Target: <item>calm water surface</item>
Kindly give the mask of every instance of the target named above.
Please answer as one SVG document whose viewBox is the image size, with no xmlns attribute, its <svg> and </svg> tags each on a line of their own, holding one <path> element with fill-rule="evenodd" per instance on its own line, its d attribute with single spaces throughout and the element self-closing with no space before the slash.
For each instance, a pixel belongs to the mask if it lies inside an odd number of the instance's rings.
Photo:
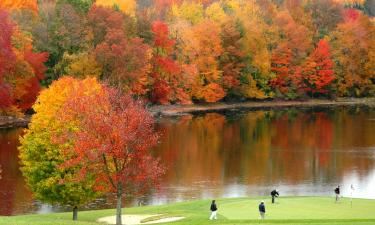
<svg viewBox="0 0 375 225">
<path fill-rule="evenodd" d="M 234 111 L 223 113 L 210 113 L 169 118 L 159 118 L 157 128 L 163 135 L 159 145 L 155 150 L 155 155 L 160 157 L 168 169 L 163 181 L 161 189 L 141 199 L 129 200 L 129 204 L 161 204 L 186 200 L 208 198 L 268 195 L 272 188 L 278 188 L 282 195 L 333 195 L 333 189 L 340 184 L 344 196 L 350 196 L 350 185 L 352 184 L 357 188 L 352 196 L 362 198 L 375 198 L 375 109 L 367 108 L 351 108 L 337 107 L 332 108 L 295 109 L 248 111 Z M 0 215 L 9 215 L 27 213 L 39 213 L 66 210 L 41 204 L 33 199 L 19 170 L 17 145 L 19 136 L 22 135 L 22 129 L 0 130 L 0 163 L 1 167 L 0 192 Z M 115 206 L 113 199 L 111 197 L 99 199 L 83 208 L 111 208 Z"/>
</svg>

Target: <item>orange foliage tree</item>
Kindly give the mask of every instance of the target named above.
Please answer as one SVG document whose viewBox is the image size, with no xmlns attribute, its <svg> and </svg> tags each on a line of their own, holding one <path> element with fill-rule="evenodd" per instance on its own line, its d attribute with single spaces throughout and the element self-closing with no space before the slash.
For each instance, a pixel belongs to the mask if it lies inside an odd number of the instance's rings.
<svg viewBox="0 0 375 225">
<path fill-rule="evenodd" d="M 16 9 L 29 9 L 35 12 L 36 14 L 38 11 L 38 5 L 37 0 L 1 0 L 0 3 L 0 8 L 3 8 L 11 10 Z"/>
<path fill-rule="evenodd" d="M 339 24 L 337 28 L 330 36 L 330 41 L 333 51 L 333 57 L 335 61 L 335 70 L 337 79 L 338 93 L 341 96 L 361 96 L 374 94 L 375 90 L 371 87 L 372 83 L 371 79 L 375 78 L 374 68 L 375 62 L 375 27 L 369 18 L 358 11 L 353 9 L 348 9 L 345 13 L 345 18 L 344 22 Z"/>
<path fill-rule="evenodd" d="M 221 33 L 222 39 L 223 53 L 220 57 L 220 66 L 223 73 L 223 85 L 226 90 L 228 94 L 236 95 L 240 95 L 239 86 L 240 88 L 240 81 L 243 70 L 245 66 L 245 53 L 241 49 L 241 35 L 235 26 L 235 21 L 231 20 L 223 24 Z"/>
<path fill-rule="evenodd" d="M 221 80 L 222 76 L 219 68 L 219 64 L 218 60 L 223 51 L 222 49 L 220 35 L 220 27 L 216 24 L 209 20 L 204 20 L 204 21 L 185 31 L 182 36 L 183 39 L 182 48 L 184 58 L 183 59 L 185 63 L 193 64 L 197 67 L 199 75 L 194 81 L 192 88 L 192 96 L 197 99 L 209 102 L 215 102 L 225 97 L 225 92 L 221 85 Z"/>
</svg>

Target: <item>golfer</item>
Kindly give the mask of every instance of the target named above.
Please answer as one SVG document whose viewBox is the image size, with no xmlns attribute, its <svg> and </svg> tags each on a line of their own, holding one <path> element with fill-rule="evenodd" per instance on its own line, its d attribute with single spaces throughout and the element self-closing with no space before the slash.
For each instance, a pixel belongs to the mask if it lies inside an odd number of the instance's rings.
<svg viewBox="0 0 375 225">
<path fill-rule="evenodd" d="M 260 219 L 265 219 L 265 211 L 266 213 L 264 201 L 260 201 L 262 202 L 259 204 L 259 207 Z"/>
<path fill-rule="evenodd" d="M 340 196 L 340 186 L 336 187 L 338 188 L 334 188 L 336 189 L 334 190 L 336 195 L 336 204 L 339 200 Z"/>
<path fill-rule="evenodd" d="M 273 190 L 271 193 L 272 199 L 272 204 L 274 204 L 275 200 L 275 198 L 279 196 L 279 192 L 277 190 Z"/>
<path fill-rule="evenodd" d="M 217 207 L 215 201 L 216 200 L 212 200 L 211 207 L 210 205 L 211 215 L 209 219 L 211 220 L 214 219 L 216 220 L 217 218 Z"/>
</svg>

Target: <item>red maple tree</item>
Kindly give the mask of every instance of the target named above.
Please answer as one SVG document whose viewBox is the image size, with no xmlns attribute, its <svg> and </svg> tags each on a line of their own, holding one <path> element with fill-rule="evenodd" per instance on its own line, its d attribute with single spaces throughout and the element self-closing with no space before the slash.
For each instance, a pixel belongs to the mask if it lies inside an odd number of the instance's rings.
<svg viewBox="0 0 375 225">
<path fill-rule="evenodd" d="M 325 94 L 329 91 L 328 89 L 334 80 L 335 78 L 333 68 L 333 62 L 331 59 L 330 48 L 328 42 L 322 39 L 318 43 L 316 48 L 310 55 L 307 59 L 304 67 L 303 74 L 305 89 L 309 94 L 313 95 L 317 93 L 321 94 Z"/>
<path fill-rule="evenodd" d="M 187 94 L 183 88 L 179 87 L 181 83 L 181 66 L 174 60 L 172 56 L 175 44 L 175 40 L 169 38 L 169 30 L 167 24 L 161 21 L 154 21 L 152 25 L 152 31 L 154 35 L 154 48 L 152 61 L 153 69 L 152 76 L 154 80 L 154 83 L 151 95 L 151 100 L 156 103 L 167 104 L 172 102 L 176 102 L 180 103 L 185 104 L 191 103 L 190 99 L 186 98 Z"/>
<path fill-rule="evenodd" d="M 139 101 L 135 101 L 128 95 L 124 96 L 118 90 L 106 87 L 96 93 L 98 94 L 79 94 L 75 95 L 67 102 L 63 108 L 61 118 L 67 121 L 77 121 L 77 129 L 73 129 L 71 133 L 64 134 L 60 137 L 56 138 L 58 142 L 66 143 L 68 141 L 73 143 L 74 146 L 66 149 L 66 154 L 73 155 L 70 160 L 66 161 L 63 167 L 76 167 L 81 168 L 76 179 L 83 179 L 86 177 L 94 177 L 96 181 L 94 187 L 99 190 L 105 192 L 112 192 L 116 193 L 117 199 L 117 214 L 116 224 L 121 224 L 121 218 L 122 196 L 125 194 L 138 194 L 143 193 L 158 184 L 158 179 L 164 171 L 159 162 L 150 155 L 149 149 L 157 144 L 158 135 L 153 128 L 154 121 L 152 116 L 144 109 L 143 104 Z M 74 98 L 74 96 L 84 96 L 86 97 Z"/>
<path fill-rule="evenodd" d="M 11 90 L 9 85 L 5 83 L 4 78 L 4 73 L 8 70 L 13 66 L 10 62 L 14 62 L 15 56 L 12 50 L 11 42 L 11 38 L 13 31 L 13 25 L 8 18 L 8 15 L 6 11 L 0 9 L 0 31 L 1 29 L 0 36 L 0 110 L 3 110 L 9 107 L 13 104 L 13 100 L 10 93 Z"/>
</svg>

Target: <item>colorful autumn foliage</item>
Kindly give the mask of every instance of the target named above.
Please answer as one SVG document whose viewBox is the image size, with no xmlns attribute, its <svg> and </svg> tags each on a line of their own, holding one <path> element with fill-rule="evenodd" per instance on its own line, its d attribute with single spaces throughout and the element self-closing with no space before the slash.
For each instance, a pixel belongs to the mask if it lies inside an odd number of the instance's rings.
<svg viewBox="0 0 375 225">
<path fill-rule="evenodd" d="M 151 101 L 155 103 L 166 104 L 173 102 L 184 104 L 188 104 L 192 102 L 191 101 L 184 86 L 181 81 L 182 76 L 181 71 L 181 67 L 176 60 L 174 60 L 172 55 L 175 49 L 175 41 L 169 38 L 169 31 L 168 26 L 164 23 L 160 21 L 155 21 L 152 25 L 152 31 L 154 35 L 154 41 L 153 46 L 154 46 L 152 62 L 153 66 L 153 70 L 152 75 L 154 82 L 152 91 L 151 96 Z"/>
<path fill-rule="evenodd" d="M 29 9 L 35 12 L 36 14 L 38 11 L 38 7 L 37 0 L 3 0 L 1 1 L 0 2 L 0 9 L 2 8 L 10 10 Z"/>
<path fill-rule="evenodd" d="M 317 0 L 254 1 L 228 0 L 217 1 L 207 0 L 163 0 L 145 1 L 123 0 L 67 0 L 45 1 L 23 0 L 11 1 L 1 1 L 0 25 L 2 29 L 0 44 L 0 107 L 3 112 L 24 111 L 31 107 L 39 92 L 41 83 L 47 86 L 55 79 L 67 75 L 81 78 L 96 77 L 122 90 L 136 98 L 140 97 L 155 104 L 190 104 L 196 102 L 211 102 L 249 99 L 322 97 L 347 96 L 371 96 L 375 94 L 374 79 L 374 25 L 367 1 Z M 326 58 L 332 60 L 333 68 L 328 69 L 332 75 L 322 75 L 322 69 L 314 63 L 325 54 L 320 40 L 325 40 L 330 49 Z"/>
<path fill-rule="evenodd" d="M 57 143 L 65 146 L 62 153 L 66 160 L 59 168 L 70 170 L 77 169 L 76 178 L 78 182 L 83 182 L 91 179 L 95 180 L 92 187 L 101 192 L 112 192 L 116 194 L 117 200 L 117 219 L 116 224 L 121 224 L 122 195 L 129 195 L 142 194 L 155 186 L 163 170 L 158 161 L 153 159 L 149 153 L 149 149 L 157 144 L 158 136 L 153 129 L 153 119 L 140 101 L 135 101 L 128 95 L 124 95 L 118 90 L 100 86 L 90 91 L 82 89 L 73 89 L 70 97 L 63 106 L 57 116 L 62 123 L 75 125 L 74 129 L 64 130 L 57 138 Z"/>
<path fill-rule="evenodd" d="M 44 74 L 47 69 L 43 63 L 47 61 L 48 53 L 35 53 L 32 46 L 32 40 L 25 34 L 14 24 L 10 20 L 8 14 L 4 11 L 0 9 L 0 27 L 2 31 L 0 34 L 0 93 L 1 97 L 0 102 L 0 113 L 8 113 L 13 114 L 20 110 L 25 111 L 30 108 L 35 101 L 40 89 L 39 81 L 44 79 Z"/>
<path fill-rule="evenodd" d="M 103 87 L 94 79 L 88 79 L 81 81 L 69 77 L 65 77 L 53 83 L 48 89 L 41 92 L 36 103 L 33 108 L 36 113 L 32 117 L 30 125 L 25 134 L 21 139 L 21 146 L 19 147 L 21 163 L 22 165 L 21 169 L 28 185 L 33 192 L 36 199 L 53 204 L 57 202 L 61 204 L 70 206 L 74 208 L 98 197 L 98 193 L 93 189 L 94 179 L 77 180 L 77 171 L 82 167 L 68 168 L 62 168 L 63 163 L 73 156 L 64 154 L 64 149 L 68 146 L 72 146 L 71 141 L 60 145 L 56 140 L 56 138 L 72 129 L 77 129 L 77 125 L 75 121 L 65 121 L 61 120 L 61 111 L 68 100 L 75 97 L 80 98 L 84 95 L 94 95 L 100 91 Z"/>
<path fill-rule="evenodd" d="M 331 59 L 330 47 L 327 41 L 323 40 L 320 40 L 316 48 L 307 59 L 305 65 L 303 69 L 303 78 L 305 82 L 305 91 L 313 95 L 316 93 L 321 94 L 325 94 L 329 92 L 330 85 L 331 85 L 335 78 L 333 68 L 333 62 Z"/>
</svg>

